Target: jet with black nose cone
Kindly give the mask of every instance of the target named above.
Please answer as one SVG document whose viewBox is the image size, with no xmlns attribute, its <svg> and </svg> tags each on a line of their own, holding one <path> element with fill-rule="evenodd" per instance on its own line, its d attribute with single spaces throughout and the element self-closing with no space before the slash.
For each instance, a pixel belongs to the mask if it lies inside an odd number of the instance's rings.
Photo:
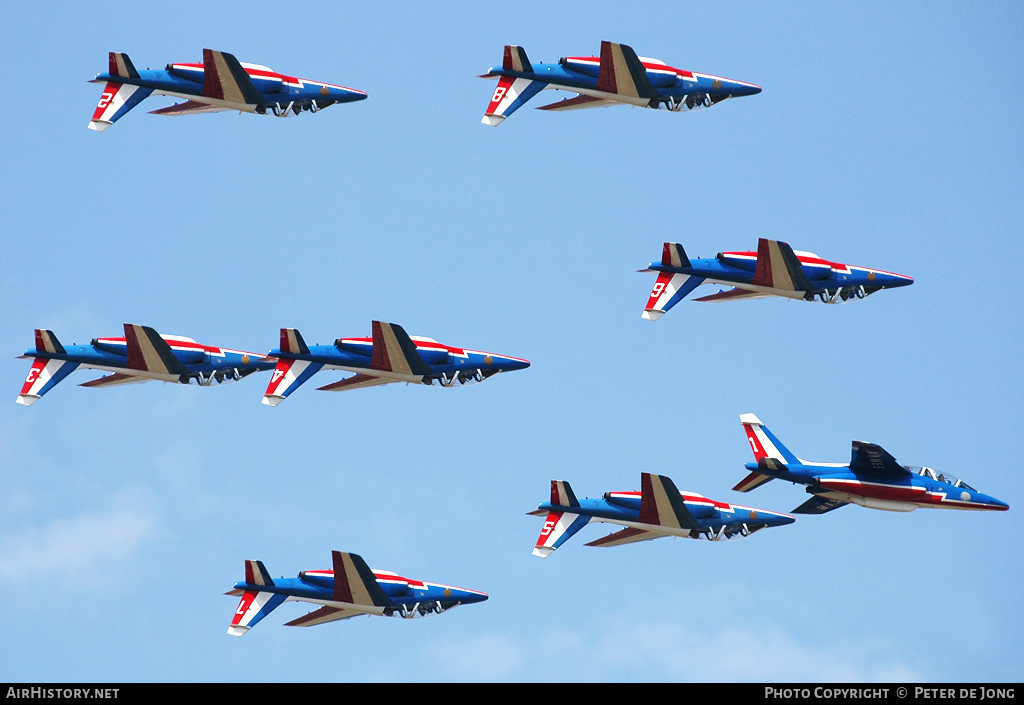
<svg viewBox="0 0 1024 705">
<path fill-rule="evenodd" d="M 371 338 L 339 338 L 331 345 L 307 345 L 296 329 L 284 328 L 280 329 L 280 348 L 270 351 L 270 355 L 279 359 L 263 399 L 262 404 L 276 406 L 312 376 L 324 368 L 356 372 L 353 376 L 319 388 L 325 391 L 338 391 L 403 382 L 450 387 L 463 386 L 482 381 L 499 373 L 527 368 L 531 364 L 524 359 L 444 345 L 431 338 L 408 335 L 399 324 L 373 321 Z"/>
<path fill-rule="evenodd" d="M 753 414 L 742 414 L 740 419 L 756 461 L 745 465 L 752 472 L 732 489 L 745 493 L 775 478 L 805 485 L 811 498 L 792 511 L 796 514 L 822 514 L 852 503 L 868 508 L 907 513 L 919 508 L 931 508 L 985 511 L 1007 511 L 1008 504 L 978 491 L 959 478 L 925 467 L 899 465 L 893 456 L 876 444 L 859 441 L 852 442 L 852 458 L 849 464 L 810 462 L 797 457 Z"/>
<path fill-rule="evenodd" d="M 789 524 L 796 520 L 789 515 L 716 501 L 697 493 L 677 490 L 672 480 L 665 476 L 641 473 L 641 491 L 606 492 L 602 499 L 577 499 L 568 482 L 552 480 L 550 501 L 542 504 L 528 515 L 547 517 L 532 554 L 546 558 L 587 524 L 593 522 L 604 522 L 626 526 L 621 530 L 585 545 L 607 547 L 671 536 L 718 541 L 746 537 L 764 528 Z"/>
<path fill-rule="evenodd" d="M 204 49 L 202 63 L 171 63 L 161 70 L 137 70 L 126 53 L 109 52 L 108 73 L 98 75 L 90 82 L 106 84 L 88 127 L 95 131 L 104 131 L 150 95 L 165 95 L 186 101 L 151 112 L 160 115 L 188 115 L 224 111 L 237 111 L 284 117 L 306 111 L 315 112 L 331 105 L 362 100 L 368 96 L 365 92 L 337 85 L 277 73 L 265 66 L 239 62 L 233 55 L 226 52 Z"/>
<path fill-rule="evenodd" d="M 41 329 L 35 331 L 36 349 L 26 350 L 21 358 L 33 359 L 32 365 L 17 400 L 22 406 L 33 404 L 77 368 L 94 369 L 113 373 L 80 385 L 87 387 L 103 387 L 154 380 L 206 386 L 239 380 L 255 372 L 274 368 L 277 361 L 265 355 L 226 348 L 202 345 L 188 337 L 159 334 L 149 327 L 124 323 L 124 337 L 95 338 L 87 345 L 62 345 L 52 331 Z"/>
<path fill-rule="evenodd" d="M 320 608 L 289 622 L 285 626 L 312 626 L 363 615 L 373 615 L 413 618 L 443 613 L 458 605 L 482 602 L 488 599 L 487 593 L 435 583 L 405 578 L 391 571 L 372 570 L 358 554 L 332 551 L 333 570 L 300 571 L 297 578 L 272 578 L 261 561 L 245 560 L 245 579 L 224 594 L 241 597 L 228 630 L 229 635 L 242 636 L 277 607 L 287 601 L 309 602 Z"/>
<path fill-rule="evenodd" d="M 661 262 L 653 262 L 640 272 L 657 272 L 658 276 L 642 316 L 648 320 L 656 320 L 702 284 L 726 284 L 735 288 L 695 299 L 701 302 L 729 301 L 773 296 L 834 304 L 860 299 L 881 290 L 911 285 L 914 281 L 912 277 L 872 268 L 844 264 L 823 259 L 812 253 L 793 250 L 787 243 L 760 238 L 756 252 L 720 252 L 715 258 L 691 260 L 679 243 L 664 243 Z"/>
<path fill-rule="evenodd" d="M 523 47 L 506 45 L 502 67 L 491 67 L 481 78 L 499 78 L 498 83 L 482 120 L 484 124 L 496 126 L 543 89 L 554 89 L 572 92 L 576 96 L 539 108 L 544 110 L 561 111 L 618 105 L 627 105 L 674 111 L 691 111 L 712 106 L 730 98 L 761 93 L 760 85 L 675 68 L 658 59 L 640 57 L 627 45 L 603 41 L 599 57 L 564 57 L 554 64 L 531 64 Z"/>
</svg>

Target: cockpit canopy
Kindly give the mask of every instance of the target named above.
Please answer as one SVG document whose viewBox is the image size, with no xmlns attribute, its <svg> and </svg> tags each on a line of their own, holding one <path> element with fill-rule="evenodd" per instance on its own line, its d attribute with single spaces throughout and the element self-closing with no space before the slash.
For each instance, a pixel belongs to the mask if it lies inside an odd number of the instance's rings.
<svg viewBox="0 0 1024 705">
<path fill-rule="evenodd" d="M 961 487 L 970 490 L 977 491 L 965 482 L 955 476 L 948 474 L 939 472 L 929 467 L 915 466 L 904 466 L 910 473 L 935 480 L 952 485 L 954 487 Z"/>
</svg>

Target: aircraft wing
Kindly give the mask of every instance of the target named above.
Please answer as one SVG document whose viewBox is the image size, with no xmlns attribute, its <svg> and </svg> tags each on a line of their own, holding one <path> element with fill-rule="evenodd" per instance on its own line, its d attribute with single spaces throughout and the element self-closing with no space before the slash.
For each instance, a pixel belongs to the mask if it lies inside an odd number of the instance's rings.
<svg viewBox="0 0 1024 705">
<path fill-rule="evenodd" d="M 567 98 L 548 105 L 537 107 L 541 110 L 562 111 L 602 107 L 625 104 L 618 101 L 590 96 L 580 94 L 572 98 Z"/>
<path fill-rule="evenodd" d="M 394 606 L 395 602 L 387 596 L 376 580 L 373 573 L 362 558 L 357 554 L 332 551 L 334 582 L 333 601 L 364 608 L 369 613 L 381 614 L 385 607 Z"/>
<path fill-rule="evenodd" d="M 772 295 L 762 292 L 745 290 L 740 288 L 735 288 L 727 291 L 721 291 L 715 294 L 710 295 L 694 299 L 694 301 L 703 302 L 715 302 L 739 300 L 744 299 L 767 298 Z"/>
<path fill-rule="evenodd" d="M 641 61 L 633 49 L 626 45 L 606 41 L 602 41 L 599 70 L 596 86 L 598 91 L 619 95 L 623 102 L 641 106 L 656 105 L 661 96 L 651 82 Z"/>
<path fill-rule="evenodd" d="M 626 528 L 619 531 L 586 544 L 588 546 L 595 546 L 606 547 L 623 545 L 625 544 L 650 540 L 663 537 L 668 535 L 651 531 L 634 528 Z"/>
<path fill-rule="evenodd" d="M 791 294 L 793 298 L 802 298 L 807 291 L 814 291 L 818 288 L 808 279 L 795 253 L 787 243 L 759 238 L 756 267 L 750 284 L 778 290 L 780 295 L 787 296 Z"/>
<path fill-rule="evenodd" d="M 678 529 L 701 530 L 701 526 L 686 507 L 678 490 L 671 479 L 667 477 L 648 473 L 641 473 L 641 502 L 639 521 L 644 524 L 668 527 Z"/>
<path fill-rule="evenodd" d="M 114 373 L 81 384 L 79 386 L 94 388 L 111 386 L 124 384 L 139 383 L 149 381 L 153 381 L 149 378 L 120 373 Z"/>
<path fill-rule="evenodd" d="M 399 382 L 401 380 L 389 379 L 363 374 L 356 374 L 356 375 L 322 387 L 317 389 L 321 391 L 339 391 L 390 384 Z"/>
<path fill-rule="evenodd" d="M 161 109 L 150 111 L 150 114 L 163 115 L 186 115 L 227 111 L 231 110 L 229 108 L 216 106 L 200 102 L 190 100 L 184 102 L 175 104 Z"/>
<path fill-rule="evenodd" d="M 856 474 L 865 473 L 892 479 L 902 479 L 911 473 L 896 461 L 894 457 L 878 445 L 860 441 L 852 441 L 852 459 L 849 468 Z"/>
<path fill-rule="evenodd" d="M 307 627 L 350 618 L 362 615 L 366 613 L 353 610 L 324 606 L 319 609 L 286 623 L 285 626 L 296 626 Z"/>
<path fill-rule="evenodd" d="M 820 496 L 814 496 L 793 510 L 792 513 L 797 514 L 823 514 L 846 505 L 850 503 L 841 500 L 828 498 Z"/>
<path fill-rule="evenodd" d="M 258 105 L 269 102 L 255 87 L 246 71 L 231 53 L 204 49 L 204 75 L 203 96 L 235 104 Z"/>
</svg>

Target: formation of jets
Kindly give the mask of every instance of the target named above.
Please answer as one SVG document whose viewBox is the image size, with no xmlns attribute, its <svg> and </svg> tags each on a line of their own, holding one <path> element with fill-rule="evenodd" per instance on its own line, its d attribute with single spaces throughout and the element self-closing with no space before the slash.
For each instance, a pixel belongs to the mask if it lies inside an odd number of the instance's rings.
<svg viewBox="0 0 1024 705">
<path fill-rule="evenodd" d="M 93 338 L 88 345 L 63 345 L 51 330 L 35 330 L 35 346 L 20 357 L 33 361 L 16 402 L 31 406 L 78 367 L 107 373 L 80 386 L 103 387 L 156 380 L 205 386 L 239 380 L 259 371 L 273 371 L 262 403 L 275 407 L 319 371 L 336 370 L 353 374 L 318 389 L 338 391 L 403 382 L 449 387 L 464 386 L 531 365 L 526 359 L 446 345 L 431 338 L 410 335 L 398 324 L 373 321 L 370 337 L 339 338 L 329 345 L 308 345 L 296 328 L 280 328 L 280 347 L 260 353 L 203 345 L 187 337 L 158 334 L 153 328 L 125 323 L 123 337 Z M 727 99 L 761 93 L 759 85 L 675 68 L 662 61 L 638 56 L 629 45 L 603 41 L 598 56 L 563 57 L 555 64 L 532 64 L 522 46 L 506 45 L 502 64 L 480 77 L 499 80 L 481 122 L 495 127 L 545 88 L 574 94 L 540 109 L 558 111 L 622 105 L 681 112 L 710 107 Z M 367 98 L 363 91 L 278 73 L 264 66 L 240 62 L 230 53 L 204 49 L 202 63 L 173 63 L 160 70 L 138 70 L 125 53 L 109 52 L 108 70 L 94 79 L 105 86 L 88 128 L 102 132 L 150 95 L 165 95 L 184 101 L 152 112 L 161 115 L 186 115 L 230 110 L 287 117 Z M 925 467 L 903 466 L 877 444 L 854 440 L 849 464 L 804 461 L 793 454 L 751 413 L 740 418 L 756 462 L 745 464 L 750 474 L 732 489 L 745 493 L 775 478 L 803 485 L 811 497 L 794 509 L 792 514 L 824 514 L 847 504 L 906 513 L 920 507 L 1006 511 L 1008 504 L 979 492 L 958 478 Z M 681 244 L 665 242 L 661 260 L 640 271 L 658 274 L 642 316 L 654 321 L 704 283 L 732 287 L 695 300 L 709 302 L 768 297 L 840 303 L 914 283 L 910 276 L 831 261 L 776 240 L 760 238 L 756 251 L 718 253 L 713 259 L 690 259 Z M 610 523 L 624 528 L 586 545 L 609 547 L 670 536 L 723 542 L 796 521 L 792 515 L 712 500 L 694 492 L 680 491 L 667 476 L 641 472 L 640 490 L 607 492 L 599 499 L 578 499 L 567 481 L 552 480 L 549 500 L 529 514 L 546 518 L 532 553 L 546 558 L 590 522 Z M 371 570 L 358 554 L 333 551 L 331 570 L 301 571 L 296 578 L 272 578 L 261 561 L 245 560 L 245 579 L 226 594 L 242 597 L 227 632 L 240 637 L 285 601 L 304 601 L 319 607 L 288 626 L 311 626 L 361 615 L 418 617 L 489 599 L 483 592 L 404 578 L 392 572 Z"/>
</svg>

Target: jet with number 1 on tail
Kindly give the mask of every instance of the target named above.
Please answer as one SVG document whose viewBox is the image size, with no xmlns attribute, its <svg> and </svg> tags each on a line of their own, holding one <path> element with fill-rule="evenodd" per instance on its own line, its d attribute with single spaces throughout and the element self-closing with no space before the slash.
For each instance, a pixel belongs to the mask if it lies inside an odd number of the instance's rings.
<svg viewBox="0 0 1024 705">
<path fill-rule="evenodd" d="M 168 335 L 162 336 L 150 327 L 124 324 L 124 337 L 110 338 L 94 338 L 89 345 L 62 345 L 52 331 L 39 329 L 35 331 L 36 348 L 25 351 L 21 358 L 34 360 L 17 400 L 18 404 L 31 405 L 71 373 L 80 367 L 114 373 L 80 385 L 87 387 L 103 387 L 154 380 L 206 386 L 239 380 L 257 371 L 273 369 L 277 361 L 266 355 L 200 344 L 190 338 Z"/>
<path fill-rule="evenodd" d="M 745 465 L 752 472 L 732 489 L 745 493 L 776 478 L 804 485 L 811 498 L 792 511 L 796 514 L 822 514 L 852 503 L 868 508 L 900 512 L 908 512 L 920 508 L 1005 511 L 1009 508 L 1006 503 L 979 492 L 958 478 L 926 467 L 902 466 L 886 451 L 878 445 L 861 441 L 853 441 L 851 463 L 821 463 L 802 460 L 785 447 L 754 414 L 742 414 L 740 419 L 756 461 Z"/>
<path fill-rule="evenodd" d="M 641 491 L 606 492 L 602 499 L 577 499 L 568 482 L 552 480 L 550 501 L 542 504 L 528 515 L 547 517 L 532 554 L 544 558 L 552 553 L 587 524 L 593 522 L 604 522 L 622 525 L 626 528 L 585 545 L 607 547 L 671 536 L 718 541 L 744 537 L 767 527 L 786 525 L 795 522 L 794 518 L 785 514 L 715 501 L 693 492 L 679 491 L 668 477 L 646 473 L 641 473 Z"/>
<path fill-rule="evenodd" d="M 711 259 L 690 259 L 679 243 L 664 243 L 661 262 L 654 262 L 639 272 L 655 272 L 659 274 L 641 317 L 655 321 L 699 286 L 706 283 L 732 285 L 733 289 L 695 299 L 701 302 L 718 302 L 774 296 L 835 304 L 863 298 L 880 290 L 911 285 L 914 281 L 912 277 L 871 268 L 844 264 L 823 259 L 812 253 L 793 250 L 787 243 L 760 238 L 756 252 L 721 252 Z"/>
<path fill-rule="evenodd" d="M 492 67 L 482 78 L 499 78 L 498 83 L 482 120 L 484 124 L 496 126 L 539 92 L 548 88 L 572 92 L 578 95 L 540 108 L 551 111 L 561 111 L 620 105 L 626 105 L 674 111 L 691 111 L 712 106 L 732 97 L 752 95 L 762 92 L 758 85 L 675 68 L 660 60 L 640 57 L 627 45 L 603 41 L 599 57 L 563 57 L 555 64 L 531 64 L 524 49 L 518 46 L 506 45 L 502 67 Z"/>
<path fill-rule="evenodd" d="M 403 382 L 449 387 L 462 386 L 485 380 L 498 373 L 528 368 L 531 363 L 523 359 L 444 345 L 431 338 L 410 336 L 397 324 L 373 321 L 371 338 L 339 338 L 331 345 L 307 345 L 296 329 L 282 328 L 280 332 L 280 348 L 270 351 L 270 355 L 279 359 L 263 399 L 262 404 L 276 406 L 312 376 L 323 369 L 334 369 L 355 372 L 353 376 L 319 388 L 324 391 L 338 391 Z"/>
<path fill-rule="evenodd" d="M 313 626 L 363 615 L 375 615 L 410 618 L 422 617 L 445 612 L 458 605 L 482 602 L 488 599 L 487 593 L 440 584 L 409 579 L 388 571 L 372 570 L 358 554 L 332 551 L 333 570 L 302 571 L 293 579 L 272 579 L 261 561 L 245 560 L 245 579 L 225 594 L 242 597 L 227 632 L 234 636 L 242 636 L 283 602 L 298 601 L 321 605 L 318 609 L 290 622 L 286 626 Z"/>
<path fill-rule="evenodd" d="M 161 70 L 137 70 L 126 53 L 110 52 L 108 71 L 89 82 L 106 84 L 88 127 L 96 132 L 105 130 L 150 95 L 164 95 L 186 100 L 180 103 L 151 112 L 160 115 L 188 115 L 224 111 L 237 111 L 284 117 L 306 111 L 314 112 L 334 104 L 363 100 L 368 96 L 365 92 L 333 84 L 299 78 L 275 72 L 265 66 L 240 62 L 229 53 L 204 48 L 203 63 L 171 63 Z"/>
</svg>

